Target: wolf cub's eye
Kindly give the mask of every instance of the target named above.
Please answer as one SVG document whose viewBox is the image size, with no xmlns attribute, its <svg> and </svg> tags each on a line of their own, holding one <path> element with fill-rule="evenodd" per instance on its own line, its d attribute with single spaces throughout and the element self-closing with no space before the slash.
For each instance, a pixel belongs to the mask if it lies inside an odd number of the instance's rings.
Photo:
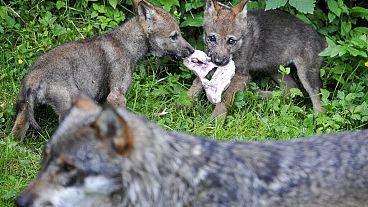
<svg viewBox="0 0 368 207">
<path fill-rule="evenodd" d="M 170 35 L 170 39 L 174 41 L 178 39 L 178 33 L 173 33 L 175 34 Z"/>
<path fill-rule="evenodd" d="M 231 39 L 227 39 L 229 40 L 227 41 L 229 45 L 235 45 L 237 42 L 238 41 L 232 38 L 229 38 Z"/>
<path fill-rule="evenodd" d="M 211 36 L 207 36 L 209 37 L 207 38 L 209 42 L 216 42 L 216 37 L 213 35 L 209 35 Z"/>
</svg>

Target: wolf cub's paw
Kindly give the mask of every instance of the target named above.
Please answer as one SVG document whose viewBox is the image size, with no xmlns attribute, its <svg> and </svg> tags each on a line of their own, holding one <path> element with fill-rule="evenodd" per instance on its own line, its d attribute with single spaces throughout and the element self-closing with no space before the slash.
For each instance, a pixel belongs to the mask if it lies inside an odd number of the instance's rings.
<svg viewBox="0 0 368 207">
<path fill-rule="evenodd" d="M 224 123 L 226 118 L 227 114 L 228 111 L 226 106 L 225 103 L 221 102 L 217 104 L 216 105 L 216 106 L 214 110 L 210 116 L 209 119 L 211 121 L 215 119 L 219 120 L 222 123 Z"/>
<path fill-rule="evenodd" d="M 126 108 L 127 101 L 124 95 L 121 94 L 116 92 L 110 92 L 110 93 L 107 98 L 107 102 L 115 106 L 122 107 Z"/>
</svg>

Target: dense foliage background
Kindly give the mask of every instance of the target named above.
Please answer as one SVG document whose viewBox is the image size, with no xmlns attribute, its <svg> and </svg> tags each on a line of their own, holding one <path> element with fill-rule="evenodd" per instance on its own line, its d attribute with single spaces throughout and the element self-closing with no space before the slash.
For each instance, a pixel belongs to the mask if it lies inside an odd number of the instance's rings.
<svg viewBox="0 0 368 207">
<path fill-rule="evenodd" d="M 218 138 L 261 139 L 269 138 L 282 139 L 306 136 L 319 133 L 329 133 L 337 131 L 367 128 L 368 114 L 368 2 L 355 0 L 325 0 L 261 0 L 248 2 L 248 9 L 282 9 L 311 25 L 327 38 L 329 47 L 320 54 L 326 58 L 321 70 L 323 106 L 327 109 L 327 113 L 313 113 L 310 101 L 303 91 L 293 90 L 290 97 L 286 97 L 276 84 L 263 80 L 253 84 L 247 90 L 237 93 L 235 103 L 225 123 L 206 120 L 214 107 L 206 101 L 205 97 L 191 108 L 185 94 L 194 77 L 186 68 L 166 58 L 157 58 L 149 56 L 137 66 L 132 86 L 128 96 L 128 108 L 149 118 L 168 130 L 176 130 Z M 12 1 L 1 1 L 0 6 L 0 119 L 1 137 L 8 138 L 0 140 L 0 206 L 12 206 L 15 197 L 36 174 L 43 145 L 57 125 L 55 116 L 50 109 L 40 108 L 39 121 L 45 130 L 41 134 L 29 133 L 23 143 L 15 142 L 10 135 L 11 128 L 15 118 L 14 105 L 20 82 L 35 59 L 48 50 L 65 42 L 100 34 L 116 27 L 133 15 L 131 1 L 125 0 L 61 0 L 57 1 L 31 0 L 16 0 Z M 183 34 L 192 45 L 199 49 L 204 49 L 202 31 L 204 0 L 149 0 L 155 4 L 161 6 L 174 14 L 180 23 Z M 262 99 L 252 92 L 258 87 L 275 90 L 273 97 L 269 99 Z M 288 68 L 280 67 L 281 73 L 289 73 Z M 240 0 L 233 0 L 229 4 L 236 4 Z"/>
</svg>

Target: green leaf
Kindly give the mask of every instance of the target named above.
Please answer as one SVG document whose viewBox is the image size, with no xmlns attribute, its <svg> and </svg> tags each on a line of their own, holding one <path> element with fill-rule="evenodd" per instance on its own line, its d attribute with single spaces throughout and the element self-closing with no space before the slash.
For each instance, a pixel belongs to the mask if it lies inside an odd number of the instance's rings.
<svg viewBox="0 0 368 207">
<path fill-rule="evenodd" d="M 185 3 L 185 10 L 186 12 L 192 9 L 195 9 L 200 8 L 204 6 L 204 1 L 193 1 Z"/>
<path fill-rule="evenodd" d="M 280 73 L 284 75 L 286 75 L 290 74 L 290 67 L 285 67 L 282 65 L 280 65 L 278 71 Z"/>
<path fill-rule="evenodd" d="M 344 4 L 343 0 L 338 0 L 338 3 L 337 1 L 339 8 L 340 8 L 342 13 L 350 14 L 349 13 L 349 8 Z"/>
<path fill-rule="evenodd" d="M 6 19 L 4 18 L 8 17 L 8 8 L 4 6 L 0 6 L 0 18 L 2 19 Z"/>
<path fill-rule="evenodd" d="M 285 6 L 285 5 L 287 2 L 287 0 L 267 0 L 266 3 L 266 8 L 265 10 L 275 9 L 280 7 Z"/>
<path fill-rule="evenodd" d="M 348 47 L 347 49 L 351 55 L 356 56 L 361 55 L 359 56 L 367 57 L 367 53 L 363 51 L 355 49 L 356 48 Z"/>
<path fill-rule="evenodd" d="M 299 97 L 303 97 L 303 94 L 299 88 L 290 88 L 290 94 L 292 98 L 299 96 Z"/>
<path fill-rule="evenodd" d="M 357 27 L 352 30 L 355 32 L 356 32 L 364 34 L 368 34 L 368 28 L 366 27 Z"/>
<path fill-rule="evenodd" d="M 327 4 L 329 8 L 335 15 L 339 17 L 341 13 L 341 9 L 339 7 L 338 3 L 334 0 L 327 0 Z"/>
<path fill-rule="evenodd" d="M 341 34 L 344 36 L 348 35 L 350 31 L 352 26 L 351 23 L 352 22 L 342 22 L 341 25 Z"/>
<path fill-rule="evenodd" d="M 353 7 L 352 9 L 351 7 L 351 12 L 353 16 L 357 17 L 361 17 L 367 19 L 368 21 L 368 9 L 361 7 Z"/>
<path fill-rule="evenodd" d="M 190 15 L 186 16 L 185 21 L 182 22 L 180 26 L 183 27 L 189 26 L 196 27 L 202 27 L 203 25 L 203 15 L 201 14 L 197 14 L 192 16 Z"/>
<path fill-rule="evenodd" d="M 170 11 L 173 6 L 180 6 L 179 1 L 177 0 L 159 0 L 159 1 L 163 6 L 164 9 L 168 11 Z"/>
<path fill-rule="evenodd" d="M 336 45 L 336 46 L 332 48 L 331 52 L 330 57 L 334 57 L 338 55 L 340 53 L 341 47 L 340 45 Z"/>
<path fill-rule="evenodd" d="M 289 4 L 295 8 L 299 11 L 303 13 L 308 13 L 312 14 L 314 10 L 316 0 L 289 0 Z"/>
<path fill-rule="evenodd" d="M 336 45 L 333 40 L 329 39 L 331 38 L 326 37 L 326 40 L 328 44 L 328 47 L 326 49 L 319 53 L 320 56 L 331 56 L 333 49 L 334 47 L 335 49 Z"/>
<path fill-rule="evenodd" d="M 64 7 L 65 7 L 65 2 L 63 1 L 57 1 L 56 6 L 56 7 L 58 10 Z"/>
<path fill-rule="evenodd" d="M 99 12 L 100 13 L 106 13 L 106 9 L 107 10 L 105 6 L 106 5 L 100 5 L 96 3 L 95 4 L 94 2 L 93 7 L 94 10 Z"/>
<path fill-rule="evenodd" d="M 108 0 L 109 3 L 115 10 L 118 3 L 118 0 Z"/>
<path fill-rule="evenodd" d="M 297 18 L 301 20 L 305 23 L 311 25 L 313 25 L 312 21 L 309 20 L 308 17 L 307 17 L 303 14 L 300 13 L 296 15 Z"/>
</svg>

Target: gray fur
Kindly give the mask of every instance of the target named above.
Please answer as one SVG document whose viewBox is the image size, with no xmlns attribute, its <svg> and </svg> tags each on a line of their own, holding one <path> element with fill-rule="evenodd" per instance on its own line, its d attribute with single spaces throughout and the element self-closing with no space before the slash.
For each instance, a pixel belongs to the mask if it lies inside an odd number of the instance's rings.
<svg viewBox="0 0 368 207">
<path fill-rule="evenodd" d="M 240 79 L 244 82 L 242 87 L 235 87 L 230 86 L 224 101 L 227 106 L 231 105 L 233 94 L 238 90 L 248 85 L 251 80 L 251 76 L 255 73 L 262 73 L 270 76 L 277 81 L 280 82 L 280 76 L 278 70 L 279 65 L 287 65 L 292 64 L 296 66 L 297 74 L 303 86 L 308 93 L 312 101 L 314 110 L 321 112 L 325 111 L 320 102 L 320 90 L 321 86 L 320 73 L 320 67 L 324 59 L 318 55 L 327 45 L 325 39 L 320 35 L 310 26 L 304 23 L 298 19 L 284 12 L 275 10 L 265 11 L 247 11 L 246 0 L 241 2 L 233 8 L 226 7 L 213 0 L 207 0 L 204 18 L 204 24 L 205 42 L 208 48 L 208 54 L 217 65 L 226 65 L 231 57 L 232 57 L 236 65 L 236 75 L 244 77 Z M 287 75 L 284 80 L 287 90 L 297 86 L 291 76 Z M 229 44 L 229 39 L 235 40 L 235 44 Z M 217 40 L 211 42 L 211 35 Z M 233 85 L 239 85 L 239 83 L 233 82 Z"/>
<path fill-rule="evenodd" d="M 361 207 L 368 206 L 368 131 L 355 131 L 321 135 L 285 141 L 245 142 L 221 142 L 176 132 L 169 132 L 146 120 L 123 109 L 102 109 L 96 106 L 93 110 L 82 110 L 75 106 L 56 131 L 45 148 L 45 153 L 39 175 L 17 199 L 18 207 L 43 207 L 45 203 L 55 206 L 69 207 L 74 206 L 217 206 L 266 207 L 274 206 L 331 207 Z M 65 160 L 70 164 L 73 168 L 66 171 Z M 121 149 L 117 143 L 131 145 Z M 133 143 L 128 144 L 128 138 L 133 138 Z M 84 117 L 79 120 L 75 117 Z"/>
<path fill-rule="evenodd" d="M 71 100 L 81 92 L 100 102 L 106 100 L 111 104 L 125 107 L 126 103 L 125 96 L 131 83 L 134 66 L 149 52 L 160 56 L 169 55 L 181 58 L 189 56 L 194 50 L 181 36 L 179 27 L 174 17 L 161 8 L 155 7 L 144 1 L 138 3 L 137 15 L 114 30 L 103 35 L 64 44 L 53 49 L 43 55 L 33 64 L 28 73 L 22 81 L 16 105 L 17 119 L 11 134 L 22 140 L 29 125 L 38 131 L 42 129 L 34 119 L 34 107 L 40 104 L 47 104 L 52 107 L 61 120 L 66 112 L 71 106 Z M 173 34 L 177 34 L 176 39 L 171 38 Z"/>
</svg>

